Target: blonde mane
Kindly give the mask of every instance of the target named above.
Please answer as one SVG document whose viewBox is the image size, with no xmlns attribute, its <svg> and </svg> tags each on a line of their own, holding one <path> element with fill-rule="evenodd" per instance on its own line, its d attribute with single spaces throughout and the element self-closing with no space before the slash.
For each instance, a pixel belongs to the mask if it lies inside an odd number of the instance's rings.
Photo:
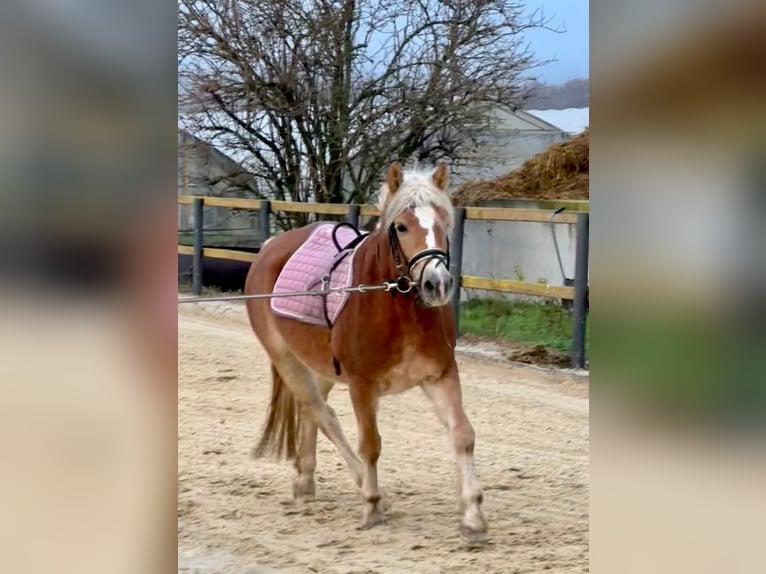
<svg viewBox="0 0 766 574">
<path fill-rule="evenodd" d="M 403 173 L 402 182 L 395 194 L 390 195 L 388 183 L 382 184 L 378 194 L 378 201 L 377 205 L 381 212 L 379 227 L 385 225 L 392 221 L 394 217 L 406 209 L 420 206 L 431 205 L 442 208 L 447 214 L 447 228 L 451 231 L 454 221 L 454 208 L 448 194 L 437 187 L 433 179 L 433 172 L 429 170 L 410 170 Z"/>
</svg>

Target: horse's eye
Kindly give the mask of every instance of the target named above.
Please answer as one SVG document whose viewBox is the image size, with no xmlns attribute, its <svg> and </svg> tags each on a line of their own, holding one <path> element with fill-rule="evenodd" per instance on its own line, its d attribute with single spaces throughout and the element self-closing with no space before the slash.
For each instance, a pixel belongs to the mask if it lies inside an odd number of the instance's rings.
<svg viewBox="0 0 766 574">
<path fill-rule="evenodd" d="M 404 224 L 400 223 L 397 223 L 395 229 L 396 227 L 396 231 L 400 233 L 405 233 L 407 232 L 407 228 Z"/>
</svg>

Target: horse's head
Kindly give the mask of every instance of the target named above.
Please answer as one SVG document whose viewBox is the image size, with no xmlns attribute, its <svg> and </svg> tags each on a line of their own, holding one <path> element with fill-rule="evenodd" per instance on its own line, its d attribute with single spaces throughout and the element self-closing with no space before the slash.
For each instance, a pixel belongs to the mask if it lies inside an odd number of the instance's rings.
<svg viewBox="0 0 766 574">
<path fill-rule="evenodd" d="M 387 179 L 380 196 L 381 224 L 388 231 L 395 263 L 416 283 L 423 302 L 429 307 L 438 307 L 449 303 L 454 287 L 454 279 L 449 270 L 449 239 L 454 219 L 454 209 L 446 192 L 448 181 L 448 172 L 446 164 L 442 163 L 432 172 L 403 172 L 398 163 L 394 162 L 389 168 Z"/>
</svg>

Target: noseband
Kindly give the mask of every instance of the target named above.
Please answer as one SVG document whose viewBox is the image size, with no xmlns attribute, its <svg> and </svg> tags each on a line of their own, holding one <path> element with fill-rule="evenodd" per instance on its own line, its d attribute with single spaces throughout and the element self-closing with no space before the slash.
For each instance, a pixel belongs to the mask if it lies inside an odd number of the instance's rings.
<svg viewBox="0 0 766 574">
<path fill-rule="evenodd" d="M 417 253 L 409 260 L 405 259 L 393 222 L 388 229 L 390 247 L 394 260 L 397 276 L 395 280 L 399 291 L 404 293 L 408 292 L 414 287 L 419 287 L 418 283 L 412 279 L 411 274 L 416 265 L 422 263 L 427 264 L 430 260 L 435 260 L 439 263 L 443 264 L 449 270 L 450 259 L 449 248 L 449 238 L 447 238 L 447 251 L 435 248 L 431 249 L 425 249 Z M 405 274 L 404 265 L 407 269 Z"/>
</svg>

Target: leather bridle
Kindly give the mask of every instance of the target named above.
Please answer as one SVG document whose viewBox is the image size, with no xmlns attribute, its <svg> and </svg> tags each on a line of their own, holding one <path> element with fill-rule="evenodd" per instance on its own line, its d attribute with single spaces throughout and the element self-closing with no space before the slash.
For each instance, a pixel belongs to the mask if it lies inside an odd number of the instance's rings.
<svg viewBox="0 0 766 574">
<path fill-rule="evenodd" d="M 399 292 L 406 293 L 415 288 L 421 287 L 411 276 L 412 272 L 418 264 L 426 264 L 433 259 L 442 264 L 449 270 L 450 261 L 449 244 L 449 238 L 447 238 L 447 251 L 435 248 L 425 249 L 417 253 L 408 260 L 404 257 L 395 227 L 393 222 L 388 227 L 389 242 L 397 274 L 397 277 L 393 281 L 397 283 L 397 289 Z"/>
</svg>

